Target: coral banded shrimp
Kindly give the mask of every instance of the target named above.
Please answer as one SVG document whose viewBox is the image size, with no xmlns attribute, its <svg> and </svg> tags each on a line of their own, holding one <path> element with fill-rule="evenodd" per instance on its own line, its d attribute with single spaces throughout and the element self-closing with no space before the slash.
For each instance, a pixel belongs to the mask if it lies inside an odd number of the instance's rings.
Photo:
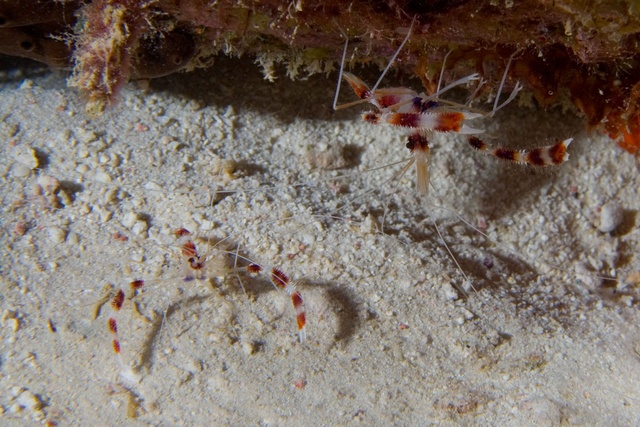
<svg viewBox="0 0 640 427">
<path fill-rule="evenodd" d="M 238 316 L 229 306 L 230 297 L 240 306 L 242 301 L 264 292 L 266 281 L 288 296 L 294 307 L 280 307 L 281 302 L 274 301 L 274 307 L 265 308 L 254 305 L 249 308 L 264 324 L 286 316 L 285 311 L 290 310 L 290 331 L 297 325 L 298 341 L 306 341 L 306 314 L 301 294 L 289 273 L 293 259 L 304 247 L 309 231 L 284 217 L 269 221 L 263 219 L 273 207 L 258 195 L 257 200 L 229 196 L 215 205 L 193 206 L 194 194 L 160 194 L 157 190 L 119 189 L 118 194 L 128 193 L 127 198 L 136 199 L 137 209 L 109 210 L 103 196 L 116 190 L 109 184 L 84 181 L 85 189 L 70 194 L 71 177 L 64 181 L 45 175 L 26 180 L 25 194 L 10 204 L 23 218 L 9 230 L 16 253 L 37 254 L 42 260 L 40 269 L 51 272 L 54 283 L 66 285 L 53 287 L 84 294 L 81 317 L 92 312 L 104 329 L 112 334 L 111 345 L 121 369 L 121 378 L 130 384 L 140 380 L 139 371 L 147 371 L 153 362 L 145 355 L 154 351 L 137 322 L 150 325 L 152 331 L 158 327 L 180 328 L 181 321 L 174 319 L 194 304 L 222 306 L 207 333 L 225 337 L 255 336 L 260 327 L 270 330 L 273 326 L 257 326 L 247 322 L 250 330 L 245 335 L 236 327 Z M 282 261 L 257 262 L 249 245 L 271 254 L 261 259 L 274 260 L 276 254 L 286 250 L 289 254 L 281 256 L 287 264 L 281 268 Z M 195 233 L 163 224 L 163 218 L 173 221 L 179 218 L 199 231 Z M 304 233 L 303 237 L 291 235 L 279 242 L 277 235 L 282 228 Z M 164 208 L 141 207 L 156 196 L 165 200 Z M 209 303 L 204 300 L 217 298 L 216 291 L 223 295 L 222 302 Z M 212 212 L 229 217 L 207 219 Z M 155 330 L 158 340 L 163 340 L 163 330 Z M 253 218 L 237 211 L 251 212 L 259 216 Z M 11 275 L 18 274 L 21 268 L 14 268 Z M 250 340 L 246 338 L 228 338 L 232 340 Z M 187 309 L 181 310 L 182 300 Z"/>
<path fill-rule="evenodd" d="M 427 193 L 430 185 L 429 156 L 431 143 L 436 137 L 447 134 L 466 135 L 468 144 L 474 149 L 512 163 L 533 166 L 533 170 L 563 164 L 569 159 L 568 148 L 574 138 L 562 139 L 551 145 L 534 147 L 529 149 L 515 149 L 503 147 L 491 147 L 478 136 L 486 131 L 475 124 L 478 119 L 495 117 L 497 113 L 513 101 L 522 89 L 522 85 L 517 81 L 509 97 L 502 103 L 500 98 L 508 77 L 511 64 L 519 52 L 514 52 L 507 61 L 494 99 L 493 108 L 486 112 L 473 107 L 471 103 L 485 82 L 477 73 L 458 79 L 443 87 L 443 77 L 445 73 L 446 61 L 451 51 L 444 56 L 437 87 L 431 96 L 405 87 L 379 88 L 380 84 L 409 39 L 414 25 L 413 20 L 404 39 L 372 88 L 354 74 L 344 71 L 349 40 L 344 32 L 345 41 L 333 106 L 335 111 L 363 103 L 374 105 L 375 110 L 363 113 L 362 118 L 364 122 L 372 124 L 387 124 L 393 127 L 410 128 L 406 146 L 412 155 L 403 168 L 388 181 L 394 181 L 415 164 L 417 175 L 417 188 L 421 194 Z M 582 263 L 569 268 L 561 261 L 544 262 L 544 254 L 540 253 L 532 258 L 522 253 L 523 258 L 535 264 L 540 264 L 555 271 L 574 275 L 592 283 L 605 283 L 622 289 L 627 287 L 610 276 L 611 272 L 600 269 L 604 265 L 616 262 L 592 263 L 591 275 L 583 276 L 577 272 L 589 270 Z M 437 202 L 429 205 L 438 210 L 449 211 L 468 227 L 491 242 L 501 245 L 498 241 L 483 232 L 486 226 L 484 212 L 477 212 L 478 227 L 459 215 L 457 209 L 451 210 L 447 205 L 457 202 L 441 194 L 436 197 Z M 464 104 L 442 99 L 442 95 L 454 88 L 476 84 L 475 90 Z M 340 87 L 343 78 L 351 87 L 359 100 L 338 105 Z M 468 279 L 438 228 L 436 220 L 431 220 L 433 225 L 468 286 Z M 386 204 L 382 218 L 383 224 L 389 217 Z M 492 268 L 494 262 L 485 258 L 486 268 Z M 453 170 L 466 170 L 483 173 L 472 168 L 457 168 Z M 628 291 L 621 291 L 622 295 L 628 295 Z M 565 131 L 559 133 L 569 134 L 574 133 Z M 597 257 L 607 257 L 601 253 Z"/>
<path fill-rule="evenodd" d="M 275 288 L 285 291 L 291 299 L 295 313 L 299 342 L 304 343 L 306 339 L 306 314 L 301 294 L 296 288 L 296 283 L 288 277 L 286 273 L 276 267 L 265 267 L 239 255 L 238 251 L 232 252 L 222 250 L 215 246 L 211 251 L 203 252 L 198 249 L 191 232 L 183 228 L 175 230 L 175 235 L 178 240 L 176 244 L 182 259 L 183 281 L 188 282 L 196 280 L 207 280 L 218 277 L 236 276 L 242 287 L 242 283 L 239 274 L 265 274 Z M 140 378 L 135 368 L 130 368 L 123 360 L 121 354 L 122 350 L 118 333 L 118 315 L 126 299 L 132 299 L 136 297 L 141 289 L 155 284 L 153 280 L 148 283 L 140 278 L 129 282 L 129 288 L 127 294 L 123 288 L 109 290 L 109 304 L 114 313 L 107 320 L 108 328 L 113 337 L 112 342 L 112 347 L 122 370 L 121 375 L 129 382 L 138 382 Z M 233 265 L 225 258 L 229 255 L 234 256 Z M 238 261 L 248 263 L 244 266 L 238 266 Z M 171 281 L 164 279 L 162 283 L 167 284 Z M 98 303 L 107 302 L 104 298 Z"/>
<path fill-rule="evenodd" d="M 468 143 L 474 149 L 488 154 L 505 161 L 539 167 L 563 164 L 569 157 L 567 149 L 574 138 L 561 140 L 552 145 L 536 147 L 528 150 L 521 150 L 502 147 L 491 147 L 478 137 L 485 130 L 471 126 L 469 122 L 485 117 L 492 117 L 500 110 L 514 100 L 523 87 L 518 81 L 507 100 L 499 104 L 500 96 L 506 80 L 514 53 L 509 59 L 496 95 L 493 109 L 489 112 L 482 112 L 467 105 L 473 100 L 473 94 L 466 105 L 448 101 L 439 97 L 455 87 L 477 82 L 476 93 L 485 82 L 476 73 L 457 80 L 441 89 L 441 85 L 448 54 L 444 58 L 438 85 L 435 94 L 427 95 L 405 87 L 389 88 L 377 88 L 411 35 L 414 24 L 413 20 L 406 36 L 372 89 L 354 74 L 344 71 L 344 64 L 349 41 L 345 34 L 345 43 L 333 106 L 335 110 L 349 107 L 366 101 L 377 109 L 363 113 L 362 120 L 372 124 L 383 124 L 410 129 L 406 145 L 412 155 L 411 159 L 399 175 L 415 164 L 418 191 L 423 194 L 427 194 L 429 187 L 429 170 L 430 141 L 435 133 L 456 133 L 468 136 Z M 341 82 L 344 77 L 360 100 L 341 105 L 337 104 Z"/>
</svg>

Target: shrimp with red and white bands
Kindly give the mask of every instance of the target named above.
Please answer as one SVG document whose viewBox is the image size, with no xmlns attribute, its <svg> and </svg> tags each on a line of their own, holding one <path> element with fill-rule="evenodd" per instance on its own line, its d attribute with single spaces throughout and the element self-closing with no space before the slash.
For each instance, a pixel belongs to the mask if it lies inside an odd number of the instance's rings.
<svg viewBox="0 0 640 427">
<path fill-rule="evenodd" d="M 439 82 L 436 94 L 428 96 L 405 87 L 387 88 L 377 88 L 382 76 L 372 90 L 359 78 L 351 73 L 343 71 L 344 55 L 339 75 L 346 80 L 360 100 L 339 106 L 334 98 L 334 109 L 340 109 L 363 102 L 371 103 L 377 109 L 363 113 L 362 117 L 365 122 L 373 124 L 385 124 L 411 129 L 406 145 L 413 157 L 402 172 L 406 171 L 412 164 L 416 164 L 418 192 L 427 193 L 429 184 L 428 164 L 429 160 L 429 137 L 436 132 L 451 132 L 468 135 L 468 142 L 471 147 L 502 160 L 539 167 L 563 164 L 569 157 L 567 150 L 573 138 L 565 139 L 551 145 L 537 147 L 529 150 L 518 150 L 501 147 L 492 148 L 478 137 L 484 130 L 472 126 L 468 122 L 482 117 L 491 116 L 513 100 L 523 86 L 517 84 L 508 99 L 498 106 L 500 93 L 504 84 L 512 58 L 507 65 L 492 111 L 488 113 L 473 111 L 469 107 L 451 102 L 440 100 L 438 96 L 454 87 L 480 80 L 479 74 L 472 74 L 456 81 L 441 89 Z M 400 47 L 383 73 L 385 74 L 408 39 L 411 32 L 411 28 Z"/>
</svg>

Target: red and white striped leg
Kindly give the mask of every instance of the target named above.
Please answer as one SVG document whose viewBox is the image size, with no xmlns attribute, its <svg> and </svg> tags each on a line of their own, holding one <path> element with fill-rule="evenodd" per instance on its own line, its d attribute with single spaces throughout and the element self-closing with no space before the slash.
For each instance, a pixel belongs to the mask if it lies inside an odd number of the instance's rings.
<svg viewBox="0 0 640 427">
<path fill-rule="evenodd" d="M 516 150 L 498 147 L 496 148 L 491 148 L 483 141 L 476 137 L 470 137 L 468 142 L 474 149 L 484 152 L 500 159 L 516 163 L 527 164 L 534 166 L 543 167 L 562 164 L 570 158 L 567 149 L 574 138 L 569 138 L 552 145 L 539 147 L 529 150 Z"/>
<path fill-rule="evenodd" d="M 304 306 L 303 300 L 300 293 L 296 288 L 296 282 L 291 280 L 284 272 L 277 268 L 273 267 L 268 270 L 271 283 L 277 288 L 284 290 L 291 298 L 295 312 L 298 330 L 299 341 L 302 343 L 306 341 L 306 312 Z M 263 267 L 257 264 L 251 264 L 245 268 L 251 273 L 259 273 L 264 271 Z"/>
<path fill-rule="evenodd" d="M 414 132 L 408 136 L 408 141 L 406 146 L 410 151 L 413 156 L 412 162 L 415 163 L 417 178 L 417 189 L 422 194 L 427 194 L 429 187 L 429 172 L 428 168 L 429 164 L 429 155 L 430 149 L 428 140 L 426 136 L 423 132 Z"/>
<path fill-rule="evenodd" d="M 121 370 L 121 375 L 126 381 L 136 383 L 140 381 L 141 377 L 133 368 L 127 366 L 124 362 L 121 355 L 121 346 L 118 334 L 118 326 L 115 316 L 109 318 L 107 322 L 108 328 L 113 337 L 112 342 L 112 347 L 122 371 Z M 124 303 L 126 297 L 125 292 L 121 289 L 118 290 L 112 299 L 110 305 L 116 314 L 119 313 Z M 131 290 L 134 295 L 145 283 L 141 280 L 135 280 L 130 283 Z"/>
<path fill-rule="evenodd" d="M 374 124 L 384 123 L 395 126 L 417 129 L 424 131 L 447 132 L 453 132 L 470 135 L 482 133 L 485 131 L 468 126 L 464 121 L 482 117 L 479 113 L 448 111 L 436 111 L 415 113 L 370 111 L 363 114 L 363 121 Z"/>
</svg>

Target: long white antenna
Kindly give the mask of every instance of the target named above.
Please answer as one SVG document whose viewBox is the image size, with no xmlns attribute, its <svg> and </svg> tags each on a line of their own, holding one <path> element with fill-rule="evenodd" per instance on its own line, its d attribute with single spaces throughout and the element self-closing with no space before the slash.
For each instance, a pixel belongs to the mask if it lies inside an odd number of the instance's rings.
<svg viewBox="0 0 640 427">
<path fill-rule="evenodd" d="M 477 291 L 457 260 L 453 253 L 446 242 L 436 223 L 435 219 L 432 219 L 432 222 L 437 232 L 443 243 L 446 250 L 447 251 L 465 280 L 477 294 Z M 464 289 L 461 289 L 465 294 Z"/>
<path fill-rule="evenodd" d="M 441 84 L 443 79 L 445 68 L 446 62 L 448 58 L 448 56 L 452 53 L 453 49 L 452 49 L 448 51 L 443 60 L 443 62 L 441 70 L 437 87 L 436 93 L 440 93 Z"/>
<path fill-rule="evenodd" d="M 388 71 L 396 59 L 402 49 L 408 40 L 412 32 L 412 28 L 416 18 L 416 16 L 413 18 L 408 32 L 400 46 L 395 53 L 381 75 L 376 83 L 371 90 L 371 93 L 374 93 L 377 88 Z"/>
<path fill-rule="evenodd" d="M 346 56 L 348 45 L 348 36 L 341 30 L 342 33 L 345 38 L 345 43 L 341 62 L 340 67 L 338 80 L 337 87 L 334 98 L 333 103 L 333 109 L 337 111 L 337 102 L 339 95 L 341 84 Z"/>
<path fill-rule="evenodd" d="M 508 104 L 513 100 L 523 87 L 521 83 L 517 82 L 514 89 L 507 100 L 498 106 L 499 99 L 506 80 L 509 69 L 514 58 L 520 51 L 518 50 L 510 56 L 502 78 L 501 82 L 499 86 L 495 100 L 493 109 L 489 115 L 492 116 L 499 110 Z"/>
<path fill-rule="evenodd" d="M 342 57 L 340 67 L 337 86 L 335 93 L 332 108 L 337 110 L 368 101 L 366 100 L 359 100 L 339 106 L 337 104 L 338 99 L 341 86 L 342 77 L 344 72 L 344 64 L 346 59 L 346 55 L 348 47 L 348 36 L 341 30 L 340 30 L 345 39 L 345 43 Z M 415 22 L 416 17 L 413 18 L 407 34 L 399 47 L 393 56 L 376 83 L 370 92 L 373 93 L 377 88 L 388 71 L 394 62 L 411 35 L 414 22 Z"/>
</svg>

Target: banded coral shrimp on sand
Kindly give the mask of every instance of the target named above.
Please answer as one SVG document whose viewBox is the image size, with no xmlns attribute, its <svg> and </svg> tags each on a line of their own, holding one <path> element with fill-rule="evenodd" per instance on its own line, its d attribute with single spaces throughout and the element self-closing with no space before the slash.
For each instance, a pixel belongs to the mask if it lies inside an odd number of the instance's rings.
<svg viewBox="0 0 640 427">
<path fill-rule="evenodd" d="M 610 176 L 581 176 L 578 167 L 569 163 L 554 171 L 531 174 L 505 165 L 486 166 L 492 159 L 472 159 L 448 139 L 432 132 L 446 130 L 423 123 L 449 111 L 470 109 L 467 104 L 444 102 L 437 97 L 429 97 L 405 88 L 380 89 L 381 76 L 371 90 L 353 74 L 345 73 L 345 78 L 360 99 L 345 106 L 368 102 L 378 109 L 363 114 L 364 122 L 376 124 L 381 122 L 410 128 L 409 142 L 424 129 L 437 141 L 438 151 L 446 149 L 450 157 L 442 164 L 434 159 L 430 167 L 440 178 L 432 180 L 436 195 L 429 200 L 424 197 L 413 198 L 395 185 L 385 203 L 373 203 L 389 232 L 396 232 L 414 243 L 425 241 L 426 227 L 433 226 L 437 235 L 443 237 L 437 226 L 439 221 L 454 256 L 462 257 L 462 275 L 491 293 L 469 296 L 468 319 L 484 318 L 487 327 L 493 323 L 482 306 L 499 297 L 513 300 L 511 312 L 516 319 L 532 321 L 536 329 L 552 335 L 570 335 L 573 328 L 589 328 L 584 322 L 582 304 L 600 311 L 608 302 L 626 309 L 624 330 L 632 330 L 637 316 L 637 259 L 626 258 L 624 249 L 635 246 L 634 214 L 629 209 L 625 215 L 616 200 L 625 199 L 634 206 L 638 199 L 632 187 L 611 185 L 611 181 L 638 180 L 636 159 L 625 159 L 625 166 L 633 178 L 615 167 L 615 159 L 622 155 L 621 151 L 607 146 L 608 139 L 585 133 L 580 120 L 560 111 L 538 112 L 533 116 L 528 112 L 509 111 L 508 120 L 498 114 L 489 126 L 492 133 L 498 133 L 503 141 L 512 140 L 521 147 L 493 150 L 493 156 L 513 162 L 520 155 L 508 154 L 521 150 L 524 162 L 538 167 L 551 163 L 526 161 L 527 157 L 535 158 L 542 152 L 554 153 L 558 144 L 549 147 L 522 149 L 523 135 L 535 142 L 537 137 L 556 138 L 560 135 L 574 135 L 585 145 L 576 149 L 575 163 L 596 165 L 600 162 Z M 627 223 L 611 236 L 603 225 L 608 209 L 619 212 L 618 221 Z M 384 147 L 397 144 L 400 132 L 390 127 L 389 132 L 375 130 Z M 415 156 L 398 172 L 391 173 L 381 181 L 402 179 L 408 167 L 420 161 Z M 418 165 L 418 190 L 425 194 L 429 177 Z M 489 117 L 512 101 L 512 97 L 502 104 L 497 95 Z M 434 105 L 422 110 L 406 112 L 401 108 L 415 106 L 417 99 L 420 107 L 433 101 Z M 477 80 L 473 75 L 454 81 L 449 87 Z M 411 218 L 402 218 L 405 206 L 413 206 Z M 473 134 L 475 130 L 460 124 L 459 133 Z M 514 339 L 513 334 L 499 335 L 497 342 Z M 568 138 L 559 143 L 563 152 L 573 139 Z M 453 106 L 453 110 L 437 111 L 438 104 Z M 469 352 L 482 354 L 487 350 L 480 345 Z M 506 77 L 506 70 L 497 90 L 499 95 Z M 394 226 L 394 216 L 400 216 L 401 226 Z M 454 300 L 459 297 L 455 290 L 447 296 Z M 453 188 L 444 182 L 452 179 L 457 180 Z M 478 117 L 473 113 L 462 117 L 473 119 Z M 463 315 L 457 319 L 462 325 L 466 322 Z M 615 343 L 629 349 L 628 342 Z M 632 399 L 637 402 L 637 393 L 631 391 Z M 579 418 L 583 415 L 578 411 L 570 415 Z M 336 109 L 338 96 L 337 91 L 333 102 Z M 398 47 L 397 55 L 409 36 Z"/>
<path fill-rule="evenodd" d="M 556 126 L 567 126 L 574 137 L 571 160 L 554 174 L 530 174 L 483 156 L 462 155 L 456 146 L 435 137 L 430 179 L 435 188 L 426 199 L 416 194 L 409 176 L 393 180 L 394 168 L 375 169 L 405 156 L 398 131 L 360 122 L 357 111 L 330 112 L 336 83 L 319 78 L 265 85 L 249 63 L 241 73 L 235 61 L 220 60 L 213 72 L 151 82 L 158 90 L 146 94 L 132 86 L 124 91 L 121 104 L 103 120 L 85 121 L 81 100 L 58 88 L 62 80 L 54 75 L 14 87 L 7 83 L 2 91 L 3 158 L 11 159 L 4 169 L 3 204 L 3 274 L 3 355 L 0 404 L 11 421 L 41 417 L 74 425 L 131 423 L 246 424 L 347 424 L 359 419 L 369 425 L 418 424 L 425 420 L 507 425 L 534 417 L 554 423 L 609 419 L 612 413 L 621 424 L 637 424 L 638 393 L 630 379 L 638 376 L 638 316 L 631 282 L 625 279 L 639 267 L 631 249 L 639 239 L 630 213 L 638 180 L 633 158 L 621 156 L 604 141 L 575 131 L 569 115 L 550 114 L 541 125 L 525 121 L 531 113 L 510 109 L 494 119 L 503 125 L 513 120 L 543 137 L 555 137 Z M 307 309 L 307 342 L 299 345 L 290 299 L 259 277 L 242 277 L 248 299 L 233 277 L 204 286 L 180 281 L 180 259 L 172 255 L 170 233 L 180 227 L 221 240 L 231 235 L 228 248 L 264 265 L 276 265 L 294 278 L 308 280 L 300 287 Z M 124 362 L 145 359 L 139 384 L 122 383 L 106 326 L 107 308 L 93 321 L 93 309 L 107 283 L 122 287 L 135 278 L 150 279 L 156 284 L 138 299 L 142 319 L 126 303 L 118 323 Z M 616 197 L 626 207 L 625 222 L 613 235 L 599 232 L 588 218 L 600 205 Z M 623 285 L 586 287 L 573 272 L 578 262 L 599 267 L 599 275 L 611 275 L 611 265 Z M 439 199 L 455 213 L 487 224 L 486 233 L 501 244 L 488 241 L 449 212 L 434 207 Z M 477 292 L 455 290 L 464 281 L 432 225 L 433 219 Z M 61 181 L 57 202 L 33 186 L 52 182 L 45 175 Z M 620 298 L 603 299 L 600 290 L 631 294 L 630 307 Z M 602 258 L 617 240 L 620 260 Z M 308 164 L 308 149 L 312 153 L 319 170 Z M 564 271 L 533 262 L 560 265 Z M 225 196 L 221 190 L 239 190 Z"/>
</svg>

